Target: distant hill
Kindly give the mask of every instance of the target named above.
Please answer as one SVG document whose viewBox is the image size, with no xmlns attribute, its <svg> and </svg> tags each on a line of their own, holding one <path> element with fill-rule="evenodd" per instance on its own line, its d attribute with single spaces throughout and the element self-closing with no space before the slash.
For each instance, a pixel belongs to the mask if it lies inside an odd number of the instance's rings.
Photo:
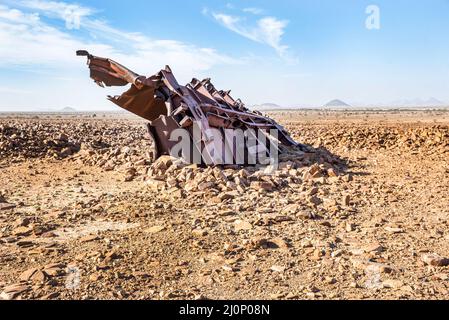
<svg viewBox="0 0 449 320">
<path fill-rule="evenodd" d="M 77 110 L 71 107 L 66 107 L 60 110 L 59 111 L 59 112 L 70 113 L 77 112 Z"/>
<path fill-rule="evenodd" d="M 283 108 L 281 106 L 274 103 L 263 103 L 263 104 L 251 106 L 253 107 L 250 109 L 259 110 L 274 110 Z"/>
<path fill-rule="evenodd" d="M 428 99 L 425 103 L 431 106 L 439 106 L 448 105 L 442 101 L 432 97 Z"/>
<path fill-rule="evenodd" d="M 432 97 L 425 100 L 420 98 L 399 100 L 391 102 L 389 105 L 396 106 L 420 107 L 435 107 L 446 106 L 449 104 L 433 97 Z"/>
<path fill-rule="evenodd" d="M 328 108 L 333 107 L 339 108 L 344 107 L 351 107 L 350 105 L 340 100 L 336 99 L 331 101 L 330 101 L 323 106 L 324 107 Z"/>
</svg>

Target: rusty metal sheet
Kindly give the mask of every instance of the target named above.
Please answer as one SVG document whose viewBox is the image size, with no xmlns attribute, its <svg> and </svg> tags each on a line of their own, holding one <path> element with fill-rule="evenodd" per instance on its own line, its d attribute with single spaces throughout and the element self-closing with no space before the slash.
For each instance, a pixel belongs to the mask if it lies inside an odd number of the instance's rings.
<svg viewBox="0 0 449 320">
<path fill-rule="evenodd" d="M 240 99 L 234 99 L 231 95 L 231 91 L 217 90 L 210 79 L 199 80 L 194 78 L 191 82 L 184 86 L 179 84 L 169 66 L 154 75 L 147 77 L 137 74 L 111 59 L 94 56 L 84 50 L 79 50 L 76 55 L 86 56 L 91 78 L 100 86 L 124 86 L 130 84 L 130 88 L 120 96 L 108 97 L 115 104 L 149 121 L 148 130 L 155 143 L 156 157 L 170 153 L 177 141 L 170 141 L 171 133 L 178 129 L 187 130 L 194 149 L 198 148 L 203 163 L 212 164 L 225 164 L 222 158 L 232 156 L 234 161 L 244 158 L 244 164 L 248 164 L 262 155 L 269 157 L 276 153 L 282 152 L 282 147 L 295 147 L 299 146 L 290 136 L 281 125 L 272 119 L 263 115 L 259 112 L 248 110 Z M 245 149 L 238 151 L 233 138 L 226 137 L 226 130 L 241 130 L 245 132 Z M 217 148 L 225 150 L 225 156 L 217 155 Z M 256 146 L 249 146 L 249 140 L 256 142 Z M 186 161 L 195 162 L 191 154 Z M 195 129 L 199 129 L 201 134 L 195 134 Z"/>
</svg>

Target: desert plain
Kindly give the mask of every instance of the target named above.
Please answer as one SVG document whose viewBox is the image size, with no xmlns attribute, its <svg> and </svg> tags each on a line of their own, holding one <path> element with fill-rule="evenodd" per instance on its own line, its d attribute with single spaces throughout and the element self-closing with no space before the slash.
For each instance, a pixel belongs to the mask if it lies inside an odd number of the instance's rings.
<svg viewBox="0 0 449 320">
<path fill-rule="evenodd" d="M 295 140 L 309 146 L 308 153 L 283 155 L 277 172 L 267 174 L 259 167 L 227 167 L 203 168 L 181 165 L 166 157 L 151 163 L 143 120 L 123 113 L 20 114 L 8 113 L 0 114 L 0 299 L 391 299 L 446 299 L 449 295 L 449 110 L 381 110 L 361 111 L 286 110 L 266 112 L 287 129 Z"/>
</svg>

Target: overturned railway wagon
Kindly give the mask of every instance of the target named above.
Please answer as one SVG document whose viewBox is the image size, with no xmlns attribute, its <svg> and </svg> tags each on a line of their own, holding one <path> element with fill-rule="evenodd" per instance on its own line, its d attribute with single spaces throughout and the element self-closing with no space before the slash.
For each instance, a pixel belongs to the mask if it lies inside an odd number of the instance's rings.
<svg viewBox="0 0 449 320">
<path fill-rule="evenodd" d="M 209 78 L 201 81 L 194 79 L 185 86 L 179 84 L 168 66 L 153 76 L 147 77 L 138 74 L 110 59 L 95 56 L 84 50 L 79 50 L 76 55 L 87 57 L 91 77 L 99 86 L 124 86 L 131 84 L 131 88 L 119 96 L 109 96 L 108 99 L 119 106 L 147 120 L 148 133 L 153 141 L 152 153 L 154 160 L 164 154 L 182 158 L 189 163 L 216 164 L 254 164 L 272 161 L 288 148 L 300 147 L 278 123 L 258 112 L 247 109 L 241 101 L 232 99 L 229 91 L 216 90 Z"/>
</svg>

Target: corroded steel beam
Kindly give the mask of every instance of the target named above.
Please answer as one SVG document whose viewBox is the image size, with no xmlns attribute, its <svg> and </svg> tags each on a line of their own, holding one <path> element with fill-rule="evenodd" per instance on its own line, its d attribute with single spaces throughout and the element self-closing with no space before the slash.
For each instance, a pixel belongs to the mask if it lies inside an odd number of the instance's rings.
<svg viewBox="0 0 449 320">
<path fill-rule="evenodd" d="M 193 141 L 203 156 L 211 157 L 213 164 L 221 164 L 219 159 L 214 158 L 214 149 L 217 145 L 217 136 L 210 135 L 211 129 L 227 130 L 232 129 L 240 129 L 246 131 L 246 139 L 255 139 L 259 144 L 257 152 L 267 152 L 268 157 L 274 152 L 281 152 L 282 147 L 294 147 L 299 145 L 290 136 L 281 125 L 272 119 L 245 107 L 241 100 L 232 98 L 229 91 L 217 90 L 209 79 L 202 80 L 194 79 L 185 86 L 179 85 L 169 66 L 152 76 L 146 77 L 138 74 L 110 59 L 95 56 L 81 49 L 76 55 L 87 57 L 90 71 L 90 76 L 99 86 L 124 86 L 130 84 L 130 88 L 121 95 L 107 98 L 122 108 L 131 112 L 149 121 L 148 129 L 155 142 L 157 149 L 157 157 L 164 154 L 168 154 L 175 143 L 169 140 L 172 131 L 179 128 L 183 128 L 189 131 L 191 139 L 195 139 L 193 132 L 194 123 L 201 129 L 200 141 Z M 248 147 L 245 151 L 246 159 L 251 155 L 253 148 Z M 223 136 L 218 143 L 224 145 L 230 142 Z M 270 148 L 270 140 L 279 142 L 279 146 Z M 263 131 L 262 135 L 254 133 L 258 131 Z M 269 132 L 276 132 L 276 137 Z M 193 159 L 184 159 L 191 162 Z"/>
</svg>

